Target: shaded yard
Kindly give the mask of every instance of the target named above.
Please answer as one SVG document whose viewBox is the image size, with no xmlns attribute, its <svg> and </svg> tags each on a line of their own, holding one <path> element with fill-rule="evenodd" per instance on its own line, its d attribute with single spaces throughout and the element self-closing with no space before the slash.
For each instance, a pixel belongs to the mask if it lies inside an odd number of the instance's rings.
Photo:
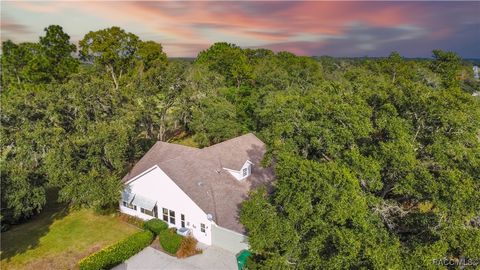
<svg viewBox="0 0 480 270">
<path fill-rule="evenodd" d="M 188 133 L 182 132 L 178 134 L 173 138 L 168 141 L 169 143 L 173 143 L 191 147 L 198 148 L 199 148 L 198 144 L 193 140 L 193 136 L 186 134 Z"/>
<path fill-rule="evenodd" d="M 44 211 L 26 223 L 15 226 L 1 235 L 1 269 L 68 269 L 75 268 L 78 261 L 85 256 L 107 245 L 112 244 L 139 230 L 133 226 L 120 221 L 115 215 L 100 215 L 85 209 L 68 212 L 63 205 L 56 203 L 49 203 Z"/>
</svg>

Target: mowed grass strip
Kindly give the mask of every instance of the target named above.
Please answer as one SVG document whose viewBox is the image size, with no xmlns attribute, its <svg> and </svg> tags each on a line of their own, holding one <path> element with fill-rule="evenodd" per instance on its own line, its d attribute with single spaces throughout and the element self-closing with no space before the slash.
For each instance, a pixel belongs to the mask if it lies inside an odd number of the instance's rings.
<svg viewBox="0 0 480 270">
<path fill-rule="evenodd" d="M 31 220 L 23 224 L 15 226 L 6 232 L 2 233 L 1 242 L 1 269 L 70 269 L 75 268 L 78 261 L 89 254 L 125 238 L 139 230 L 132 225 L 122 222 L 115 215 L 101 215 L 85 209 L 68 212 L 59 207 L 51 207 Z"/>
</svg>

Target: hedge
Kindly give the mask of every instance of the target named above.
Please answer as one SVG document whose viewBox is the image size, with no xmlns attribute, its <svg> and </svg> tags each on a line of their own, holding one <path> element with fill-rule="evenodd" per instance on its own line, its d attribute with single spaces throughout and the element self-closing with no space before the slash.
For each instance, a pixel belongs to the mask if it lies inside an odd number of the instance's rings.
<svg viewBox="0 0 480 270">
<path fill-rule="evenodd" d="M 148 221 L 143 224 L 143 228 L 152 232 L 156 235 L 160 234 L 161 231 L 168 229 L 168 224 L 161 220 L 156 218 Z"/>
<path fill-rule="evenodd" d="M 152 242 L 154 236 L 152 232 L 146 230 L 134 234 L 123 240 L 105 248 L 101 250 L 86 257 L 79 262 L 79 266 L 80 270 L 92 270 L 109 269 L 123 262 L 132 256 L 136 254 L 147 246 Z"/>
<path fill-rule="evenodd" d="M 145 221 L 137 217 L 122 213 L 119 213 L 119 219 L 123 221 L 138 227 L 141 228 L 143 228 Z"/>
<path fill-rule="evenodd" d="M 175 255 L 178 250 L 180 247 L 183 237 L 172 230 L 163 230 L 158 234 L 160 244 L 165 251 L 173 255 Z"/>
</svg>

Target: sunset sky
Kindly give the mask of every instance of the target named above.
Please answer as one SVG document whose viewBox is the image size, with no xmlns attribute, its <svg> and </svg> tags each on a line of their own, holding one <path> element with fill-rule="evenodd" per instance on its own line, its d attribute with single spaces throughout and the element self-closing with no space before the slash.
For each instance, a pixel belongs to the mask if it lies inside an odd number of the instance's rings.
<svg viewBox="0 0 480 270">
<path fill-rule="evenodd" d="M 42 2 L 13 1 L 1 1 L 1 40 L 11 39 L 16 42 L 29 41 L 37 41 L 46 26 L 53 24 L 60 24 L 76 44 L 90 30 L 97 30 L 113 26 L 118 26 L 137 35 L 143 40 L 153 40 L 162 44 L 168 56 L 196 56 L 198 52 L 209 47 L 214 42 L 223 41 L 234 43 L 245 48 L 268 48 L 277 51 L 286 50 L 302 55 L 363 56 L 384 56 L 395 50 L 408 57 L 429 57 L 432 50 L 437 48 L 455 51 L 464 57 L 480 57 L 480 2 L 299 2 L 273 2 L 245 1 L 241 2 L 213 1 L 194 2 L 190 1 L 174 2 L 76 1 Z"/>
</svg>

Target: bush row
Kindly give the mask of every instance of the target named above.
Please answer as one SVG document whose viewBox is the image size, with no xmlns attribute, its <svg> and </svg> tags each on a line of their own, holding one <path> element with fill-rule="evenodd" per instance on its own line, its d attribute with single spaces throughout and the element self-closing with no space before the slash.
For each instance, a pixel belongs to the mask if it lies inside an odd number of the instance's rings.
<svg viewBox="0 0 480 270">
<path fill-rule="evenodd" d="M 152 232 L 146 230 L 134 234 L 123 240 L 117 243 L 107 247 L 83 259 L 79 262 L 79 266 L 80 270 L 92 270 L 109 269 L 121 263 L 137 253 L 143 249 L 147 246 L 152 242 L 154 236 Z"/>
<path fill-rule="evenodd" d="M 150 231 L 156 235 L 159 235 L 161 231 L 168 229 L 168 224 L 161 220 L 156 218 L 145 222 L 143 225 L 143 228 Z"/>
<path fill-rule="evenodd" d="M 167 229 L 169 230 L 164 230 L 160 232 L 158 236 L 160 244 L 165 251 L 173 255 L 177 254 L 176 253 L 179 249 L 183 238 L 182 236 L 177 234 L 174 229 Z"/>
<path fill-rule="evenodd" d="M 142 228 L 144 225 L 145 221 L 137 217 L 122 213 L 119 213 L 118 216 L 120 220 L 136 226 L 140 228 Z"/>
</svg>

